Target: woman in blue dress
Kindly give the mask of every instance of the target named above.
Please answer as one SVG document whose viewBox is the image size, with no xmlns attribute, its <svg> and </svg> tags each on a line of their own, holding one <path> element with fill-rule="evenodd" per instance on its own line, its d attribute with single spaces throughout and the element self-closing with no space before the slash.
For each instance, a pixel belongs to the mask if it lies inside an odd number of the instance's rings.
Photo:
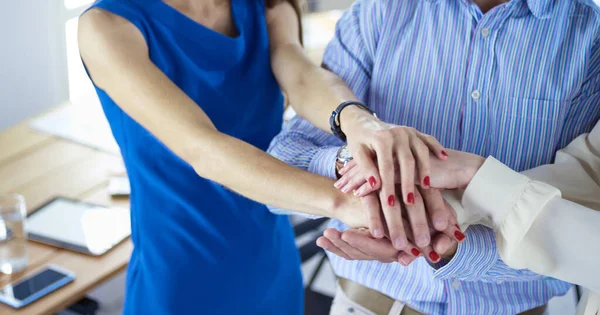
<svg viewBox="0 0 600 315">
<path fill-rule="evenodd" d="M 329 131 L 329 117 L 339 104 L 356 97 L 335 75 L 311 64 L 301 48 L 298 5 L 292 1 L 254 0 L 98 0 L 80 19 L 79 34 L 80 52 L 122 153 L 131 183 L 132 238 L 134 245 L 127 276 L 125 314 L 285 314 L 301 314 L 303 309 L 301 273 L 293 232 L 286 217 L 272 215 L 263 203 L 311 214 L 337 218 L 351 226 L 369 226 L 360 201 L 335 189 L 331 180 L 288 166 L 263 152 L 282 126 L 283 98 L 280 86 L 285 90 L 298 112 L 318 127 Z M 372 161 L 372 157 L 394 159 L 393 140 L 414 131 L 400 127 L 392 133 L 382 133 L 386 126 L 361 106 L 348 106 L 338 120 L 351 143 L 363 155 L 373 154 L 359 162 L 375 171 L 369 177 L 378 188 L 389 182 L 380 176 Z M 379 143 L 382 134 L 390 141 Z M 433 148 L 437 143 L 425 143 Z"/>
</svg>

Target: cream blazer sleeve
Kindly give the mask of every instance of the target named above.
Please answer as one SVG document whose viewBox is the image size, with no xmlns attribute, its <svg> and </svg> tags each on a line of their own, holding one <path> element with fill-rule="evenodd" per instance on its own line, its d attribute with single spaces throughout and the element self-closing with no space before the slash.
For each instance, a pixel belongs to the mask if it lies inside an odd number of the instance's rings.
<svg viewBox="0 0 600 315">
<path fill-rule="evenodd" d="M 545 165 L 520 173 L 514 171 L 492 157 L 488 158 L 474 177 L 464 193 L 456 192 L 446 192 L 446 199 L 455 209 L 463 228 L 471 224 L 483 224 L 495 230 L 499 255 L 508 266 L 518 269 L 528 269 L 535 272 L 580 285 L 596 292 L 600 292 L 600 123 L 588 134 L 581 135 L 565 148 L 558 152 L 554 164 Z M 579 314 L 595 314 L 600 308 L 600 300 L 597 295 L 588 292 L 583 299 L 587 304 L 580 307 Z"/>
</svg>

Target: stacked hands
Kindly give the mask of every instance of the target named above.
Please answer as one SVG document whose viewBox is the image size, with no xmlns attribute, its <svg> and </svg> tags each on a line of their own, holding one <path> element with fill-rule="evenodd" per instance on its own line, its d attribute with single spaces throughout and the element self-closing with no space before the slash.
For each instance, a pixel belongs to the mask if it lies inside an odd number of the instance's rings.
<svg viewBox="0 0 600 315">
<path fill-rule="evenodd" d="M 349 149 L 354 159 L 337 171 L 340 177 L 334 186 L 346 194 L 352 194 L 361 200 L 362 210 L 360 214 L 350 211 L 339 217 L 352 228 L 343 232 L 328 228 L 317 241 L 317 245 L 346 259 L 353 260 L 376 260 L 387 263 L 397 261 L 406 267 L 421 255 L 433 264 L 443 259 L 450 259 L 455 254 L 458 244 L 466 239 L 458 224 L 455 212 L 442 196 L 443 189 L 465 189 L 485 159 L 469 153 L 445 149 L 434 137 L 421 133 L 410 127 L 390 125 L 366 116 L 355 119 L 362 127 L 342 129 L 347 136 Z"/>
</svg>

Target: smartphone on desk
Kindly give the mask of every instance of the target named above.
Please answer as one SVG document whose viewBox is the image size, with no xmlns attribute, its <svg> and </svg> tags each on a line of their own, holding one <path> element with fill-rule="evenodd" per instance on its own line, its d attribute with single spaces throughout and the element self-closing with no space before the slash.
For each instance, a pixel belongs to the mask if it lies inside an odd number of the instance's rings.
<svg viewBox="0 0 600 315">
<path fill-rule="evenodd" d="M 71 272 L 53 265 L 49 265 L 32 275 L 28 276 L 23 279 L 0 288 L 0 302 L 17 309 L 25 306 L 33 302 L 58 289 L 71 282 L 75 279 L 75 275 Z"/>
</svg>

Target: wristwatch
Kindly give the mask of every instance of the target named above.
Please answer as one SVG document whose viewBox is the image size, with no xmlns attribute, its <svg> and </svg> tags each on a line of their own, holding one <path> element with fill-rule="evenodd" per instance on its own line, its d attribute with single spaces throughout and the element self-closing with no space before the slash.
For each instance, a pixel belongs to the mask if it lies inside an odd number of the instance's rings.
<svg viewBox="0 0 600 315">
<path fill-rule="evenodd" d="M 347 101 L 342 103 L 333 111 L 329 121 L 331 130 L 334 135 L 340 139 L 345 142 L 347 137 L 341 129 L 341 125 L 339 116 L 344 109 L 349 106 L 356 106 L 366 111 L 377 118 L 375 112 L 362 103 L 357 101 Z"/>
<path fill-rule="evenodd" d="M 351 153 L 347 147 L 347 145 L 343 145 L 338 151 L 337 154 L 336 163 L 335 168 L 336 166 L 336 174 L 338 178 L 340 177 L 339 172 L 344 166 L 353 159 Z"/>
</svg>

